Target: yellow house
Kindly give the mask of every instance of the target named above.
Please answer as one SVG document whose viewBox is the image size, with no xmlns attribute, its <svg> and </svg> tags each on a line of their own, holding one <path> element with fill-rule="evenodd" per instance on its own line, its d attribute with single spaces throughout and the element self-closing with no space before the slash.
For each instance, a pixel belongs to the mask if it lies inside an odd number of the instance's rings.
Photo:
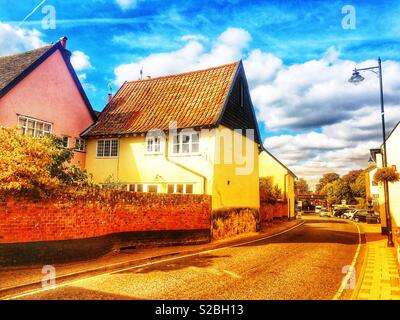
<svg viewBox="0 0 400 320">
<path fill-rule="evenodd" d="M 295 215 L 295 208 L 294 204 L 295 198 L 294 182 L 297 176 L 274 156 L 268 151 L 264 148 L 259 155 L 259 177 L 262 178 L 271 177 L 274 185 L 278 185 L 282 192 L 283 201 L 287 201 L 288 207 L 288 217 L 292 219 Z"/>
<path fill-rule="evenodd" d="M 390 133 L 386 138 L 387 158 L 387 163 L 388 167 L 392 167 L 399 171 L 400 169 L 400 121 Z M 400 182 L 388 183 L 389 202 L 392 221 L 393 226 L 395 229 L 400 227 Z M 382 230 L 385 234 L 387 228 L 387 224 L 385 214 L 385 209 L 384 202 L 385 200 L 383 187 L 380 183 L 379 188 L 379 202 L 380 212 L 382 224 Z M 372 159 L 374 160 L 378 167 L 382 167 L 382 161 L 383 145 L 381 148 L 375 149 L 370 150 Z"/>
<path fill-rule="evenodd" d="M 132 191 L 141 192 L 184 193 L 208 194 L 212 196 L 212 204 L 213 210 L 224 208 L 259 208 L 258 155 L 262 143 L 242 63 L 238 62 L 209 69 L 124 83 L 102 112 L 97 122 L 81 135 L 87 139 L 86 168 L 97 183 L 116 183 Z"/>
</svg>

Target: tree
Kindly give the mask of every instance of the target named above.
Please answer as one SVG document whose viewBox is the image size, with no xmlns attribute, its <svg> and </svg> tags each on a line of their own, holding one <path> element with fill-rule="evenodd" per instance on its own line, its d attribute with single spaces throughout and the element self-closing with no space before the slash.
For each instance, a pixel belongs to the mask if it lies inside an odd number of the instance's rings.
<svg viewBox="0 0 400 320">
<path fill-rule="evenodd" d="M 350 185 L 352 192 L 355 197 L 365 198 L 366 196 L 366 172 L 364 171 L 362 171 L 357 178 L 354 183 L 351 183 Z"/>
<path fill-rule="evenodd" d="M 304 178 L 301 178 L 296 181 L 295 182 L 295 190 L 296 194 L 304 194 L 309 192 L 309 188 L 308 184 Z"/>
<path fill-rule="evenodd" d="M 4 128 L 0 126 L 0 192 L 7 193 L 21 192 L 26 193 L 32 192 L 38 195 L 43 196 L 56 188 L 66 184 L 73 185 L 87 183 L 88 179 L 86 172 L 77 167 L 67 165 L 74 155 L 72 150 L 63 148 L 60 140 L 51 136 L 34 137 L 27 135 L 22 135 L 18 129 Z"/>
<path fill-rule="evenodd" d="M 328 184 L 335 181 L 340 179 L 340 178 L 339 174 L 335 173 L 326 173 L 319 179 L 319 183 L 316 186 L 316 193 L 321 193 L 323 188 Z"/>
<path fill-rule="evenodd" d="M 328 205 L 337 204 L 341 202 L 342 200 L 346 200 L 347 204 L 353 202 L 354 198 L 349 184 L 345 181 L 343 179 L 339 179 L 329 183 L 325 185 L 321 191 L 321 193 L 325 193 L 327 196 Z"/>
<path fill-rule="evenodd" d="M 273 184 L 273 178 L 271 177 L 268 177 L 264 178 L 260 178 L 259 182 L 260 194 L 260 199 L 269 203 L 274 203 L 280 198 L 282 194 L 281 190 L 278 186 Z"/>
<path fill-rule="evenodd" d="M 356 170 L 352 170 L 347 173 L 347 174 L 342 177 L 342 179 L 350 184 L 355 183 L 359 176 L 364 173 L 364 170 L 360 169 Z"/>
</svg>

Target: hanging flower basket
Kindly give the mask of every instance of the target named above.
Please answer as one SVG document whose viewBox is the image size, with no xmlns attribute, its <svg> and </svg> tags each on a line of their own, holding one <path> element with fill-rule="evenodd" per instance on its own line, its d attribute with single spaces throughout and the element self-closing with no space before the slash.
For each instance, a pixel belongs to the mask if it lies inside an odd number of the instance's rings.
<svg viewBox="0 0 400 320">
<path fill-rule="evenodd" d="M 397 172 L 392 168 L 379 168 L 381 169 L 377 169 L 376 173 L 374 175 L 374 182 L 377 183 L 382 183 L 385 181 L 393 183 L 394 182 L 400 181 L 400 174 Z"/>
</svg>

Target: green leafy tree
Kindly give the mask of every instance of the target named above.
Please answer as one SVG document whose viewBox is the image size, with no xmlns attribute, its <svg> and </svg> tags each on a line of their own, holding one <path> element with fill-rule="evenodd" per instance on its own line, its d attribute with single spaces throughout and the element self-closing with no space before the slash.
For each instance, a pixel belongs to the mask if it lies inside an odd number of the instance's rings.
<svg viewBox="0 0 400 320">
<path fill-rule="evenodd" d="M 336 173 L 326 173 L 319 179 L 319 183 L 316 186 L 316 194 L 323 193 L 322 191 L 326 185 L 330 183 L 340 179 L 340 175 Z"/>
<path fill-rule="evenodd" d="M 352 192 L 355 197 L 365 198 L 366 196 L 366 172 L 364 171 L 362 171 L 358 176 L 354 182 L 350 184 L 351 190 Z"/>
</svg>

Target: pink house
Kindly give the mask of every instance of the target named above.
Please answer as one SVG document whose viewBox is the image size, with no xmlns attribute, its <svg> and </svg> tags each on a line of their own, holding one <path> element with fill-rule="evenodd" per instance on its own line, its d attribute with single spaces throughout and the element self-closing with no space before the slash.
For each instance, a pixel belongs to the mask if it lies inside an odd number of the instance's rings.
<svg viewBox="0 0 400 320">
<path fill-rule="evenodd" d="M 77 76 L 70 62 L 70 53 L 66 48 L 67 37 L 65 37 L 56 43 L 34 50 L 10 56 L 0 57 L 0 126 L 13 127 L 18 125 L 25 134 L 38 135 L 50 133 L 63 138 L 65 147 L 76 149 L 73 163 L 85 167 L 85 143 L 80 138 L 80 134 L 94 122 L 96 116 Z"/>
</svg>

